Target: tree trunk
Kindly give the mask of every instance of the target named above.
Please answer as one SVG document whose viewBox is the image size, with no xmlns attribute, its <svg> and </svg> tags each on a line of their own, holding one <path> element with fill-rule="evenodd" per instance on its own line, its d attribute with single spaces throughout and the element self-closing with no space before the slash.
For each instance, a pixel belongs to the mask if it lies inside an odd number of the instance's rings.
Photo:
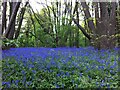
<svg viewBox="0 0 120 90">
<path fill-rule="evenodd" d="M 6 14 L 7 6 L 7 2 L 3 2 L 3 6 L 2 19 L 2 31 L 1 29 L 0 34 L 1 36 L 6 28 Z"/>
<path fill-rule="evenodd" d="M 115 37 L 116 21 L 116 2 L 111 2 L 110 5 L 110 7 L 107 2 L 99 2 L 99 5 L 97 1 L 95 4 L 95 10 L 96 26 L 93 22 L 93 19 L 90 19 L 93 17 L 91 17 L 88 5 L 87 6 L 86 2 L 81 2 L 81 4 L 84 10 L 85 18 L 87 18 L 88 27 L 90 30 L 91 32 L 92 30 L 93 37 L 91 34 L 90 36 L 85 32 L 84 28 L 81 27 L 73 17 L 73 19 L 75 23 L 81 30 L 86 37 L 92 42 L 93 42 L 93 45 L 96 45 L 94 46 L 100 49 L 104 48 L 105 49 L 110 48 L 114 48 L 116 44 L 115 43 L 115 39 L 114 35 Z"/>
<path fill-rule="evenodd" d="M 22 8 L 21 9 L 20 19 L 18 27 L 15 33 L 15 39 L 17 39 L 19 35 L 22 23 L 24 15 L 26 8 L 26 7 L 28 4 L 28 2 L 26 2 L 25 6 Z"/>
<path fill-rule="evenodd" d="M 76 34 L 77 32 L 76 36 L 77 34 L 76 39 L 76 46 L 78 49 L 79 45 L 79 29 L 80 28 L 76 29 Z M 76 2 L 77 8 L 76 12 L 77 14 L 77 22 L 79 25 L 79 11 L 78 4 L 80 3 Z"/>
<path fill-rule="evenodd" d="M 113 8 L 109 11 L 111 12 L 109 17 L 108 8 L 108 4 L 105 2 L 101 2 L 100 5 L 100 18 L 97 19 L 97 26 L 96 24 L 97 29 L 97 33 L 96 34 L 98 35 L 97 46 L 98 44 L 97 48 L 99 45 L 99 48 L 114 48 L 115 46 L 115 41 L 114 43 L 115 39 L 113 36 L 115 35 L 116 21 L 116 17 L 115 13 L 116 7 L 116 3 L 115 2 L 111 2 L 111 7 Z"/>
<path fill-rule="evenodd" d="M 68 15 L 69 13 L 70 17 L 68 28 L 70 33 L 69 34 L 69 46 L 72 47 L 73 46 L 72 43 L 72 31 L 71 26 L 72 22 L 71 17 L 72 19 L 72 1 L 69 1 L 68 3 L 68 7 L 70 7 L 68 10 Z"/>
<path fill-rule="evenodd" d="M 88 26 L 90 30 L 90 32 L 91 30 L 94 35 L 95 35 L 95 26 L 93 22 L 93 20 L 90 14 L 88 4 L 87 6 L 86 2 L 81 2 L 81 4 L 83 8 L 84 13 L 87 20 Z"/>
<path fill-rule="evenodd" d="M 14 34 L 15 30 L 15 25 L 16 17 L 11 26 L 11 27 L 10 31 L 7 37 L 7 38 L 12 39 L 13 39 Z M 10 12 L 9 21 L 11 18 L 11 16 L 15 7 L 16 3 L 17 2 L 10 2 Z"/>
<path fill-rule="evenodd" d="M 5 35 L 8 39 L 13 39 L 14 34 L 15 30 L 15 26 L 14 28 L 15 24 L 15 22 L 18 10 L 21 2 L 18 2 L 14 3 L 15 7 L 14 8 L 11 16 L 10 19 L 8 26 L 6 30 Z M 13 25 L 14 25 L 14 26 L 13 27 Z"/>
</svg>

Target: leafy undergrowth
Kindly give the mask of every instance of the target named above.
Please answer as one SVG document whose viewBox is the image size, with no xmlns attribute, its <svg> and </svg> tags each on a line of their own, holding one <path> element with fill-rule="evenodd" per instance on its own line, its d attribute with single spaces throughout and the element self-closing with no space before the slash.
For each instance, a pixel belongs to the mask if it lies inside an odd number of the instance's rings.
<svg viewBox="0 0 120 90">
<path fill-rule="evenodd" d="M 2 84 L 3 88 L 34 88 L 32 87 L 39 88 L 118 88 L 118 52 L 119 48 L 116 48 L 112 50 L 97 50 L 92 47 L 80 48 L 44 48 L 40 47 L 42 48 L 12 48 L 9 50 L 4 50 L 2 54 L 3 54 L 2 67 L 3 72 L 2 79 Z"/>
</svg>

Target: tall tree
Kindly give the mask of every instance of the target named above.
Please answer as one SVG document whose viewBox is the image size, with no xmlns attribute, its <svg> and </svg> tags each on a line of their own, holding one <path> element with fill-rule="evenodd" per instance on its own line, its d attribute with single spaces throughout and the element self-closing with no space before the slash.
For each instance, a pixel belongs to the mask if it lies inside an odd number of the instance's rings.
<svg viewBox="0 0 120 90">
<path fill-rule="evenodd" d="M 24 5 L 25 6 L 21 8 L 20 13 L 20 18 L 19 22 L 18 27 L 15 33 L 15 39 L 17 39 L 20 33 L 21 26 L 23 21 L 23 19 L 25 12 L 27 6 L 29 2 L 25 2 L 27 3 Z"/>
<path fill-rule="evenodd" d="M 77 22 L 79 25 L 79 2 L 76 0 L 75 10 L 76 10 L 77 17 L 75 18 L 77 18 Z M 76 29 L 76 34 L 75 43 L 76 45 L 74 46 L 79 47 L 79 28 Z"/>
<path fill-rule="evenodd" d="M 79 22 L 77 22 L 73 19 L 76 24 L 81 30 L 86 37 L 93 42 L 96 47 L 99 48 L 111 48 L 115 47 L 115 39 L 114 34 L 115 36 L 116 22 L 116 2 L 112 2 L 109 4 L 106 2 L 96 2 L 95 5 L 95 14 L 96 26 L 93 19 L 93 18 L 90 13 L 89 7 L 86 2 L 81 2 L 82 8 L 83 6 L 83 11 L 85 15 L 86 20 L 87 18 L 87 23 L 89 30 L 91 33 L 91 35 L 88 35 L 85 31 L 85 29 L 81 27 L 78 23 Z"/>
<path fill-rule="evenodd" d="M 10 31 L 9 32 L 7 36 L 7 38 L 12 39 L 13 39 L 15 30 L 15 25 L 16 27 L 15 23 L 16 25 L 16 18 L 15 16 L 15 20 L 12 22 Z M 16 3 L 17 2 L 9 2 L 10 4 L 10 10 L 9 21 L 11 18 L 11 16 L 15 7 Z"/>
<path fill-rule="evenodd" d="M 15 30 L 15 22 L 18 10 L 20 6 L 20 3 L 22 2 L 13 2 L 12 5 L 13 6 L 12 9 L 13 10 L 11 16 L 10 15 L 10 20 L 7 28 L 5 34 L 6 37 L 10 39 L 13 39 L 14 34 Z"/>
<path fill-rule="evenodd" d="M 69 34 L 69 46 L 72 47 L 73 46 L 72 41 L 72 28 L 71 30 L 72 18 L 71 20 L 72 16 L 72 1 L 70 0 L 68 3 L 68 13 L 70 18 L 68 26 L 68 29 L 70 33 Z"/>
<path fill-rule="evenodd" d="M 6 28 L 6 16 L 7 6 L 7 2 L 3 2 L 3 6 L 2 17 L 2 30 L 0 32 L 1 36 Z"/>
<path fill-rule="evenodd" d="M 96 32 L 97 30 L 96 34 L 98 35 L 97 45 L 100 47 L 98 48 L 111 48 L 115 47 L 115 39 L 114 34 L 115 36 L 116 22 L 116 2 L 111 2 L 109 7 L 109 4 L 107 2 L 101 2 L 99 3 L 100 7 L 100 14 L 97 16 L 100 16 L 95 18 L 97 18 L 96 21 L 97 25 L 95 26 L 97 27 Z M 110 9 L 110 12 L 107 10 Z M 97 9 L 96 11 L 98 11 Z"/>
</svg>

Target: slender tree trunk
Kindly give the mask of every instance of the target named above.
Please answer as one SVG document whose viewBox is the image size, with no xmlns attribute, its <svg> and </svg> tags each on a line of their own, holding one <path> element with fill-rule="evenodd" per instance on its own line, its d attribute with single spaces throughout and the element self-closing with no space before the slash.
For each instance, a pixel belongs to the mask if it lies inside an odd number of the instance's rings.
<svg viewBox="0 0 120 90">
<path fill-rule="evenodd" d="M 58 15 L 59 13 L 59 9 L 58 11 L 59 7 L 58 9 L 59 4 L 58 0 L 57 0 L 56 5 L 56 32 L 57 30 L 56 37 L 56 45 L 59 46 L 59 42 L 58 44 L 59 38 L 58 34 L 59 32 L 59 19 Z"/>
<path fill-rule="evenodd" d="M 70 33 L 69 34 L 69 46 L 72 47 L 73 46 L 72 43 L 72 31 L 71 26 L 72 22 L 71 17 L 72 19 L 72 1 L 71 1 L 67 3 L 69 4 L 67 5 L 71 8 L 68 9 L 68 13 L 70 17 L 68 28 Z"/>
<path fill-rule="evenodd" d="M 17 12 L 19 8 L 21 2 L 17 2 L 13 10 L 9 23 L 5 33 L 5 36 L 10 39 L 13 39 L 15 29 L 11 27 L 15 22 L 16 16 L 17 16 Z"/>
<path fill-rule="evenodd" d="M 7 37 L 10 39 L 13 39 L 15 30 L 16 16 L 15 19 L 12 23 L 10 31 Z M 11 2 L 10 5 L 10 17 L 9 17 L 11 20 L 11 16 L 13 12 L 13 11 L 15 8 L 16 2 Z"/>
<path fill-rule="evenodd" d="M 76 29 L 77 36 L 76 37 L 76 46 L 78 49 L 79 45 L 79 29 L 80 28 Z M 80 3 L 76 2 L 77 6 L 77 11 L 76 9 L 77 17 L 77 22 L 79 25 L 79 11 L 78 4 Z"/>
<path fill-rule="evenodd" d="M 7 4 L 7 2 L 3 2 L 3 6 L 2 19 L 2 31 L 1 29 L 0 34 L 1 36 L 6 28 L 6 19 L 7 21 L 6 16 Z"/>
<path fill-rule="evenodd" d="M 29 3 L 28 5 L 35 18 L 40 26 L 41 27 L 43 27 L 38 17 L 39 17 L 38 14 L 37 16 L 33 9 L 30 5 Z M 44 43 L 41 39 L 39 40 L 43 43 Z M 36 36 L 35 35 L 35 37 L 36 37 Z"/>
<path fill-rule="evenodd" d="M 15 33 L 15 39 L 17 39 L 19 35 L 22 23 L 23 19 L 25 13 L 26 7 L 28 4 L 28 3 L 27 1 L 25 5 L 21 10 L 20 19 L 18 27 Z"/>
<path fill-rule="evenodd" d="M 54 4 L 53 2 L 52 6 L 53 4 L 52 10 L 54 18 L 53 23 L 54 21 L 54 25 L 55 35 L 55 41 L 57 47 L 58 45 L 58 36 L 57 23 L 57 17 L 56 13 L 55 6 L 58 6 L 56 4 L 58 3 Z"/>
<path fill-rule="evenodd" d="M 90 30 L 90 32 L 91 30 L 94 35 L 95 35 L 95 26 L 93 22 L 93 19 L 91 19 L 91 15 L 90 14 L 88 4 L 87 6 L 86 2 L 81 2 L 81 4 L 83 8 L 84 13 L 87 20 L 88 26 Z"/>
</svg>

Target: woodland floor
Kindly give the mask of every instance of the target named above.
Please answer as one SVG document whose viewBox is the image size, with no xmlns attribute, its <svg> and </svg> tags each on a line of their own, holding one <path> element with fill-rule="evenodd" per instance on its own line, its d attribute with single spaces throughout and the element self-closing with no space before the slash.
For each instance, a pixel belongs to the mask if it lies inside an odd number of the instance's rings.
<svg viewBox="0 0 120 90">
<path fill-rule="evenodd" d="M 111 88 L 117 88 L 118 86 L 118 50 L 120 49 L 116 48 L 111 50 L 99 50 L 95 49 L 92 47 L 70 48 L 66 47 L 52 48 L 47 48 L 41 47 L 39 48 L 27 47 L 25 48 L 12 48 L 8 50 L 3 50 L 2 54 L 3 58 L 2 63 L 2 69 L 3 73 L 2 78 L 2 82 L 3 88 L 34 88 L 32 87 L 41 88 L 104 88 L 102 87 Z"/>
</svg>

